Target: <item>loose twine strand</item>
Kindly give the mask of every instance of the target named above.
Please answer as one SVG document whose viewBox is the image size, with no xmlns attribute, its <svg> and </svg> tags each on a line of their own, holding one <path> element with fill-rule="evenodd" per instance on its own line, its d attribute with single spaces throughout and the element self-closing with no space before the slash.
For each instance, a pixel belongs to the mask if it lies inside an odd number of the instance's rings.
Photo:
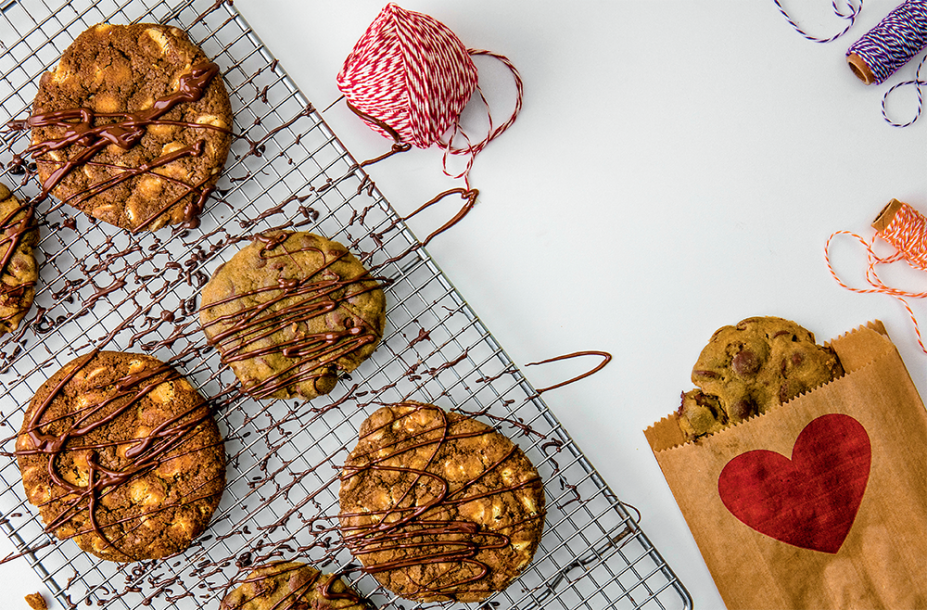
<svg viewBox="0 0 927 610">
<path fill-rule="evenodd" d="M 885 120 L 893 127 L 904 128 L 913 124 L 922 115 L 924 98 L 923 93 L 923 87 L 927 85 L 927 80 L 921 79 L 921 72 L 927 60 L 927 53 L 921 59 L 916 70 L 914 79 L 903 81 L 896 84 L 889 88 L 884 95 L 881 103 L 882 115 Z M 916 91 L 917 103 L 916 110 L 913 118 L 906 122 L 898 122 L 889 117 L 886 107 L 888 97 L 897 89 L 908 86 L 914 86 Z"/>
<path fill-rule="evenodd" d="M 808 33 L 802 28 L 798 24 L 790 15 L 783 6 L 779 0 L 773 0 L 779 11 L 796 32 L 809 41 L 820 44 L 827 43 L 837 40 L 848 32 L 853 26 L 863 7 L 863 0 L 859 0 L 858 4 L 854 3 L 853 0 L 847 0 L 845 11 L 839 7 L 836 0 L 832 0 L 831 4 L 835 15 L 839 18 L 849 20 L 843 30 L 827 38 L 822 38 L 814 36 Z"/>
<path fill-rule="evenodd" d="M 927 271 L 927 219 L 910 206 L 901 202 L 897 202 L 897 210 L 889 223 L 868 241 L 858 234 L 847 231 L 837 231 L 828 238 L 825 247 L 825 259 L 831 275 L 840 286 L 853 292 L 864 294 L 876 293 L 889 295 L 895 298 L 904 306 L 913 324 L 919 346 L 923 352 L 927 353 L 916 316 L 907 299 L 927 297 L 927 291 L 915 292 L 904 290 L 887 285 L 878 275 L 877 266 L 903 261 L 916 270 Z M 850 236 L 858 241 L 866 250 L 868 262 L 865 279 L 871 288 L 859 288 L 848 285 L 839 277 L 832 265 L 829 251 L 833 239 L 841 235 Z M 874 243 L 878 237 L 895 248 L 895 252 L 888 256 L 881 257 L 874 252 Z"/>
<path fill-rule="evenodd" d="M 469 138 L 460 126 L 459 117 L 454 121 L 452 131 L 446 142 L 438 140 L 444 148 L 442 162 L 444 174 L 455 179 L 463 178 L 468 189 L 470 188 L 468 176 L 473 164 L 475 156 L 480 152 L 492 141 L 513 125 L 521 109 L 523 97 L 523 82 L 518 71 L 509 59 L 499 54 L 487 50 L 477 49 L 467 49 L 470 56 L 483 55 L 495 58 L 506 66 L 512 74 L 516 89 L 516 99 L 512 113 L 506 121 L 497 127 L 493 127 L 492 115 L 487 101 L 477 81 L 476 90 L 486 111 L 488 122 L 487 136 L 481 141 L 476 144 L 471 144 Z M 464 170 L 458 174 L 453 174 L 448 171 L 448 154 L 457 155 L 467 155 L 467 162 Z M 452 144 L 458 133 L 466 140 L 467 144 L 464 148 L 454 148 Z"/>
</svg>

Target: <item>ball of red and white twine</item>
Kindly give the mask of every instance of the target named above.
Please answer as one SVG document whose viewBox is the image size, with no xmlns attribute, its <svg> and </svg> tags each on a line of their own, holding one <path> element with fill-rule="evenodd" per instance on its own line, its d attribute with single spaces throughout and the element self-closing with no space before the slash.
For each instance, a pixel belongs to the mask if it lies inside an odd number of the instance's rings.
<svg viewBox="0 0 927 610">
<path fill-rule="evenodd" d="M 439 144 L 444 148 L 444 171 L 448 176 L 465 179 L 469 188 L 468 176 L 476 154 L 513 124 L 521 108 L 523 88 L 520 76 L 508 58 L 488 51 L 467 48 L 449 28 L 430 16 L 406 10 L 390 2 L 379 14 L 353 48 L 337 77 L 337 85 L 352 108 L 376 131 L 389 138 L 421 148 Z M 488 55 L 501 61 L 512 72 L 518 92 L 512 115 L 501 125 L 494 127 L 488 105 L 479 87 L 477 70 L 472 58 L 476 55 Z M 479 94 L 489 117 L 489 131 L 482 141 L 473 143 L 460 127 L 460 115 L 475 93 Z M 466 167 L 460 174 L 453 175 L 447 171 L 448 154 L 468 156 Z M 459 134 L 467 143 L 456 147 L 453 142 Z"/>
</svg>

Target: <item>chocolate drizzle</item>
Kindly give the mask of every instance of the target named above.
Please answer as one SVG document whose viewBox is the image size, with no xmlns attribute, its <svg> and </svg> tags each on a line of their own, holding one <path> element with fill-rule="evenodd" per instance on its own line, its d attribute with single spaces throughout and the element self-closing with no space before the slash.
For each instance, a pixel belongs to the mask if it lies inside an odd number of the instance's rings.
<svg viewBox="0 0 927 610">
<path fill-rule="evenodd" d="M 411 246 L 405 251 L 400 254 L 391 257 L 379 263 L 374 269 L 378 269 L 403 259 L 409 254 L 420 249 L 428 244 L 431 240 L 452 227 L 462 220 L 475 205 L 479 191 L 475 189 L 454 188 L 443 192 L 434 197 L 406 216 L 397 218 L 381 231 L 370 234 L 378 244 L 382 244 L 384 235 L 397 227 L 400 223 L 405 222 L 433 205 L 454 194 L 460 195 L 465 202 L 455 215 L 440 227 L 431 233 L 422 241 Z"/>
<path fill-rule="evenodd" d="M 346 106 L 355 114 L 364 120 L 377 126 L 389 135 L 394 141 L 389 152 L 372 159 L 366 160 L 359 164 L 360 167 L 365 167 L 376 163 L 394 155 L 399 153 L 406 152 L 411 149 L 411 144 L 402 141 L 400 134 L 393 128 L 381 120 L 371 116 L 359 110 L 347 101 Z"/>
<path fill-rule="evenodd" d="M 337 478 L 325 472 L 338 457 L 312 457 L 307 440 L 325 443 L 336 439 L 333 433 L 319 433 L 333 418 L 321 419 L 327 412 L 337 421 L 392 398 L 410 396 L 409 385 L 417 392 L 428 384 L 452 388 L 460 379 L 454 376 L 469 368 L 458 365 L 467 355 L 465 346 L 458 353 L 452 343 L 444 343 L 443 322 L 437 327 L 428 326 L 433 338 L 422 332 L 409 342 L 392 340 L 384 347 L 392 364 L 399 362 L 399 371 L 387 371 L 379 382 L 360 377 L 332 401 L 318 400 L 308 404 L 260 403 L 244 400 L 237 384 L 206 361 L 212 350 L 204 346 L 194 316 L 197 312 L 195 288 L 202 280 L 209 259 L 245 237 L 237 235 L 191 232 L 189 236 L 177 230 L 162 242 L 150 234 L 126 246 L 107 238 L 101 242 L 94 217 L 75 222 L 73 218 L 65 221 L 64 239 L 94 244 L 85 258 L 69 270 L 64 247 L 60 253 L 46 249 L 46 260 L 63 254 L 55 267 L 61 275 L 45 294 L 52 298 L 42 302 L 32 325 L 24 325 L 23 331 L 31 330 L 28 346 L 23 334 L 7 337 L 4 346 L 17 348 L 10 359 L 21 353 L 35 358 L 34 366 L 22 357 L 12 375 L 23 374 L 15 383 L 23 383 L 27 374 L 43 377 L 51 358 L 44 360 L 46 352 L 60 338 L 87 346 L 72 345 L 72 349 L 82 350 L 111 343 L 117 333 L 98 339 L 93 335 L 108 333 L 109 310 L 117 310 L 126 316 L 125 335 L 119 339 L 120 347 L 130 348 L 137 342 L 145 352 L 168 349 L 180 353 L 169 362 L 198 362 L 192 372 L 208 377 L 200 385 L 217 384 L 221 389 L 211 393 L 217 414 L 227 416 L 228 444 L 236 449 L 230 459 L 248 492 L 237 505 L 225 508 L 213 531 L 217 539 L 230 539 L 242 561 L 239 569 L 259 563 L 270 557 L 292 556 L 295 552 L 339 563 L 343 549 L 336 528 L 323 526 L 335 517 L 322 514 L 329 501 L 326 496 L 337 484 Z M 218 206 L 211 212 L 220 225 L 250 227 L 256 215 L 260 221 L 280 213 L 279 230 L 317 222 L 322 210 L 322 227 L 331 227 L 331 202 L 343 196 L 356 211 L 345 229 L 352 248 L 365 240 L 376 244 L 364 249 L 395 262 L 422 246 L 418 243 L 396 258 L 386 244 L 404 229 L 391 213 L 382 221 L 383 202 L 373 200 L 365 209 L 362 194 L 373 197 L 374 183 L 353 163 L 343 175 L 330 174 L 340 166 L 331 165 L 309 180 L 319 186 L 295 192 L 312 191 L 307 205 L 301 197 L 256 210 L 227 205 L 234 215 L 230 221 L 221 216 L 228 210 Z M 108 590 L 97 589 L 86 594 L 80 588 L 90 582 L 81 575 L 74 588 L 67 587 L 77 603 L 106 605 L 105 595 L 128 597 L 129 592 L 144 597 L 143 606 L 159 596 L 162 601 L 191 597 L 207 597 L 227 584 L 223 570 L 238 557 L 206 542 L 207 536 L 202 536 L 185 556 L 173 561 L 138 563 L 125 570 L 126 586 L 120 591 L 119 575 L 113 578 Z M 297 120 L 310 114 L 312 107 L 307 107 L 263 137 L 231 136 L 245 141 L 238 162 L 251 155 L 253 163 L 240 169 L 246 180 L 275 181 L 274 196 L 284 183 L 275 172 L 275 146 L 292 151 L 312 150 L 310 134 L 317 124 L 303 130 Z M 528 415 L 524 421 L 509 410 L 514 394 L 490 400 L 483 416 L 500 427 L 511 425 L 517 434 L 530 435 L 530 442 L 547 438 Z M 98 510 L 112 490 L 129 484 L 133 479 L 117 482 L 118 471 L 101 466 L 102 459 L 95 459 L 92 488 L 97 492 L 73 495 L 85 511 L 91 499 Z M 475 204 L 475 192 L 456 189 L 444 194 L 460 194 L 465 201 L 453 220 L 425 238 L 426 243 L 461 219 Z M 166 435 L 159 441 L 152 439 L 147 447 L 137 446 L 136 463 L 149 458 L 148 465 L 157 467 L 159 447 L 168 440 Z M 442 308 L 448 312 L 449 326 L 455 325 L 465 305 L 441 300 L 424 305 L 440 314 Z M 77 436 L 55 456 L 61 457 L 72 449 L 104 452 L 106 448 Z M 10 170 L 27 180 L 38 170 L 23 154 Z M 93 127 L 119 122 L 123 117 L 94 114 Z M 91 306 L 101 318 L 92 324 L 73 325 L 74 320 L 91 312 Z M 208 190 L 195 184 L 185 187 L 192 206 L 201 205 L 192 199 Z M 150 125 L 172 124 L 199 129 L 218 129 L 210 126 L 167 122 L 163 117 L 152 120 Z M 40 539 L 29 544 L 28 552 L 38 551 L 55 543 Z M 196 157 L 198 140 L 178 152 L 190 158 Z M 437 367 L 427 354 L 439 351 L 447 360 Z M 498 378 L 480 371 L 476 380 L 478 386 Z M 478 538 L 477 545 L 493 546 L 503 538 Z M 162 158 L 151 160 L 142 174 L 153 172 L 160 161 L 171 162 Z M 228 186 L 232 195 L 246 192 L 247 184 Z M 308 449 L 305 456 L 291 456 L 287 451 L 295 447 Z M 111 540 L 115 536 L 102 520 L 97 525 Z M 92 158 L 83 165 L 89 169 L 105 167 Z M 458 525 L 436 524 L 424 526 L 437 531 Z M 299 292 L 301 287 L 284 285 L 279 292 Z M 88 193 L 77 194 L 69 203 L 79 203 Z M 433 201 L 400 220 L 407 220 L 430 205 Z M 38 433 L 47 433 L 46 422 L 39 422 Z M 394 276 L 405 281 L 405 267 Z M 79 115 L 70 124 L 79 126 L 83 117 Z M 49 438 L 46 450 L 52 450 L 55 440 Z M 353 566 L 342 564 L 342 572 L 350 572 Z M 544 451 L 555 452 L 551 440 Z M 97 530 L 85 523 L 84 533 Z M 256 90 L 262 99 L 268 87 Z M 270 129 L 270 118 L 263 117 L 264 124 Z M 514 369 L 498 373 L 518 375 Z M 61 551 L 71 557 L 73 552 L 62 547 Z M 304 156 L 293 154 L 300 165 Z M 348 181 L 361 177 L 360 185 Z M 111 189 L 114 185 L 100 185 L 100 189 Z M 282 97 L 271 95 L 271 104 Z M 121 400 L 130 400 L 134 394 L 126 395 Z M 402 539 L 391 539 L 394 543 L 403 544 Z M 298 204 L 300 216 L 292 211 Z M 118 484 L 106 488 L 106 481 Z M 268 508 L 273 513 L 268 524 Z M 210 244 L 198 250 L 197 244 Z M 195 493 L 187 499 L 196 502 Z M 157 257 L 171 258 L 167 263 Z M 263 155 L 261 164 L 254 159 Z M 40 162 L 53 163 L 48 157 Z M 454 551 L 472 552 L 473 548 Z M 221 8 L 220 1 L 211 8 Z M 519 404 L 512 410 L 519 414 Z M 344 435 L 337 442 L 347 442 Z"/>
<path fill-rule="evenodd" d="M 567 385 L 587 377 L 599 371 L 610 362 L 612 358 L 611 354 L 601 351 L 593 351 L 581 351 L 559 356 L 536 362 L 529 363 L 525 366 L 533 366 L 573 358 L 592 355 L 602 357 L 604 360 L 591 370 L 560 383 L 547 387 L 535 390 L 538 394 Z"/>
</svg>

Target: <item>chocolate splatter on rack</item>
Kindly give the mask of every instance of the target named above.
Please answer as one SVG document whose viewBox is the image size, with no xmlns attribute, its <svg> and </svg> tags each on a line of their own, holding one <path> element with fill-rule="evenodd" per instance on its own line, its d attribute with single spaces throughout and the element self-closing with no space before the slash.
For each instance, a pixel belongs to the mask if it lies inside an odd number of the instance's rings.
<svg viewBox="0 0 927 610">
<path fill-rule="evenodd" d="M 174 367 L 209 400 L 226 441 L 227 488 L 210 527 L 184 553 L 166 559 L 122 564 L 98 561 L 46 532 L 36 510 L 26 503 L 15 458 L 0 456 L 0 528 L 34 565 L 45 586 L 64 607 L 175 608 L 213 607 L 258 564 L 281 560 L 304 561 L 340 573 L 379 608 L 411 610 L 416 603 L 397 599 L 358 569 L 337 528 L 339 473 L 362 420 L 382 404 L 416 399 L 477 417 L 517 442 L 540 471 L 548 501 L 547 528 L 532 565 L 510 588 L 488 601 L 487 608 L 678 608 L 691 606 L 687 592 L 638 526 L 636 516 L 619 501 L 460 295 L 451 286 L 354 158 L 347 152 L 230 3 L 210 0 L 76 1 L 59 7 L 9 0 L 0 4 L 0 39 L 5 47 L 0 67 L 0 123 L 28 116 L 40 74 L 54 66 L 67 43 L 96 22 L 159 22 L 184 29 L 218 67 L 232 98 L 235 137 L 224 175 L 203 205 L 199 225 L 132 234 L 96 221 L 48 197 L 36 210 L 40 236 L 36 251 L 41 270 L 34 305 L 17 330 L 0 338 L 0 451 L 13 454 L 16 434 L 35 390 L 66 362 L 99 348 L 149 354 Z M 387 329 L 377 352 L 326 396 L 308 402 L 255 400 L 247 396 L 204 337 L 197 318 L 200 290 L 213 271 L 254 235 L 277 229 L 312 231 L 345 244 L 375 275 L 386 279 Z M 42 193 L 34 165 L 9 163 L 31 145 L 26 131 L 0 133 L 0 178 L 25 202 Z M 439 204 L 450 219 L 473 204 L 473 192 Z M 447 224 L 426 239 L 439 239 Z"/>
</svg>

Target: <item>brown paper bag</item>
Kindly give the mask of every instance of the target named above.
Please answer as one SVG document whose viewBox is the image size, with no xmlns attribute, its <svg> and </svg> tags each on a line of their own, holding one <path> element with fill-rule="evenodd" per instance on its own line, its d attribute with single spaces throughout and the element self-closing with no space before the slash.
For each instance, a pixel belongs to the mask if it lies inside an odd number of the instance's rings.
<svg viewBox="0 0 927 610">
<path fill-rule="evenodd" d="M 754 418 L 696 442 L 686 443 L 674 420 L 668 416 L 644 432 L 728 609 L 927 609 L 927 411 L 897 351 L 878 321 L 842 336 L 831 343 L 847 372 L 843 377 Z"/>
</svg>

